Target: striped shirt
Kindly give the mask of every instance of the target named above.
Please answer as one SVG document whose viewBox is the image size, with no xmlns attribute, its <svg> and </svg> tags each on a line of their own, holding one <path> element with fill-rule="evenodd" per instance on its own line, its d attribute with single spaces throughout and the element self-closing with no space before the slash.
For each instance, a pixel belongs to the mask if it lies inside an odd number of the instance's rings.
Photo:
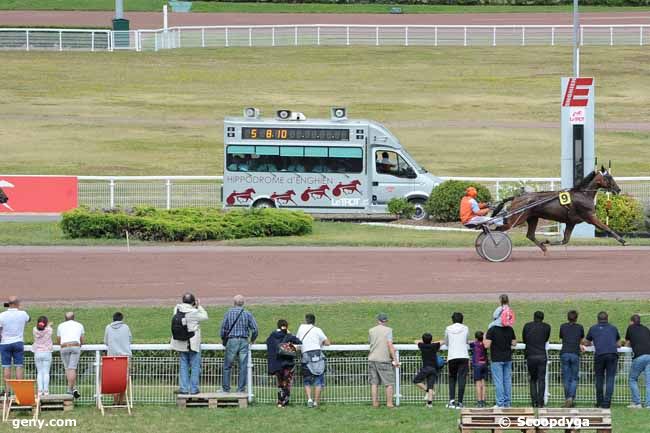
<svg viewBox="0 0 650 433">
<path fill-rule="evenodd" d="M 220 334 L 222 338 L 248 338 L 250 333 L 251 342 L 253 342 L 257 339 L 258 333 L 258 327 L 254 317 L 250 312 L 244 310 L 243 307 L 232 307 L 225 313 L 221 328 Z M 238 320 L 237 318 L 240 314 L 242 312 Z"/>
</svg>

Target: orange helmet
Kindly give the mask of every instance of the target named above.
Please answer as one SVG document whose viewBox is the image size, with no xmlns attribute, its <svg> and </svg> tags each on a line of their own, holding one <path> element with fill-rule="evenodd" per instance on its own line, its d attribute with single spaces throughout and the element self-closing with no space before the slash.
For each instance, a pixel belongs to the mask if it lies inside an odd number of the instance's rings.
<svg viewBox="0 0 650 433">
<path fill-rule="evenodd" d="M 477 198 L 478 194 L 476 188 L 471 186 L 466 189 L 466 195 L 473 198 Z"/>
</svg>

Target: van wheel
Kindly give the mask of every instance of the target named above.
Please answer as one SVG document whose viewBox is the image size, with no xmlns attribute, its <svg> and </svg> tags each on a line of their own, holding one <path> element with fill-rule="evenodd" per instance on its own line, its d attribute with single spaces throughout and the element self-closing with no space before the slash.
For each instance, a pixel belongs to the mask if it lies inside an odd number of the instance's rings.
<svg viewBox="0 0 650 433">
<path fill-rule="evenodd" d="M 428 219 L 428 214 L 425 208 L 425 200 L 419 199 L 414 199 L 409 202 L 415 206 L 415 212 L 411 218 L 412 220 L 416 221 L 420 221 Z"/>
<path fill-rule="evenodd" d="M 256 201 L 253 205 L 253 207 L 258 209 L 269 208 L 276 208 L 275 203 L 270 200 L 269 200 L 264 199 Z"/>
</svg>

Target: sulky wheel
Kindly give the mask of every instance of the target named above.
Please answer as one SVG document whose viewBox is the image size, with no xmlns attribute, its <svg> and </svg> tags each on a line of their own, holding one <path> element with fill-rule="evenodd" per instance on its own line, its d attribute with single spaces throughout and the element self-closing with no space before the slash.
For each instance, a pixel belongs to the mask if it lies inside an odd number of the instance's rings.
<svg viewBox="0 0 650 433">
<path fill-rule="evenodd" d="M 475 241 L 475 248 L 477 253 L 481 258 L 485 259 L 485 255 L 484 257 L 481 247 L 481 246 L 483 239 L 487 236 L 484 232 L 480 232 Z"/>
<path fill-rule="evenodd" d="M 512 241 L 506 233 L 502 232 L 491 232 L 482 239 L 480 248 L 482 252 L 482 256 L 489 261 L 494 262 L 502 262 L 508 259 L 512 252 Z"/>
</svg>

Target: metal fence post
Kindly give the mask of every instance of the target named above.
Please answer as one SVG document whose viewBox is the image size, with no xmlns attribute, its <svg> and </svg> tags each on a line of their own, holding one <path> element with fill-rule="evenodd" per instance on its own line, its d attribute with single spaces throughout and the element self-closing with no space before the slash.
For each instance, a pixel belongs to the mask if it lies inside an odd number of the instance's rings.
<svg viewBox="0 0 650 433">
<path fill-rule="evenodd" d="M 400 382 L 400 370 L 399 366 L 396 366 L 395 369 L 396 380 L 395 389 L 395 405 L 398 406 L 400 405 L 401 389 Z M 399 350 L 395 350 L 395 355 L 397 364 L 399 365 Z"/>
<path fill-rule="evenodd" d="M 346 45 L 349 46 L 350 44 L 350 27 L 348 26 L 346 26 Z"/>
<path fill-rule="evenodd" d="M 464 26 L 464 39 L 463 46 L 467 46 L 467 28 L 468 27 Z"/>
<path fill-rule="evenodd" d="M 298 27 L 297 25 L 294 29 L 294 46 L 298 46 Z"/>
<path fill-rule="evenodd" d="M 204 48 L 205 48 L 205 29 L 203 26 L 201 29 L 201 47 Z"/>
<path fill-rule="evenodd" d="M 409 44 L 409 28 L 407 25 L 405 28 L 405 46 L 408 46 Z"/>
<path fill-rule="evenodd" d="M 639 38 L 640 36 L 639 45 L 642 46 L 643 46 L 643 27 L 644 26 L 640 25 L 639 30 Z"/>
<path fill-rule="evenodd" d="M 275 27 L 272 27 L 272 46 L 275 46 Z"/>
<path fill-rule="evenodd" d="M 62 31 L 59 31 L 59 51 L 63 51 L 62 40 Z"/>
<path fill-rule="evenodd" d="M 252 47 L 252 28 L 250 27 L 249 26 L 248 31 L 249 47 Z"/>
<path fill-rule="evenodd" d="M 93 31 L 91 35 L 91 52 L 94 52 L 95 50 L 95 32 Z"/>
<path fill-rule="evenodd" d="M 376 35 L 375 40 L 376 38 L 375 45 L 378 46 L 379 46 L 379 26 L 376 26 Z"/>
<path fill-rule="evenodd" d="M 26 30 L 26 51 L 29 51 L 29 43 L 30 45 L 29 36 L 29 30 Z"/>
<path fill-rule="evenodd" d="M 229 30 L 227 26 L 225 29 L 225 47 L 229 47 Z"/>
<path fill-rule="evenodd" d="M 254 393 L 252 380 L 253 378 L 253 369 L 252 352 L 249 344 L 248 349 L 248 353 L 247 376 L 247 384 L 248 402 L 252 402 L 254 397 Z"/>
<path fill-rule="evenodd" d="M 496 26 L 494 26 L 493 29 L 493 39 L 492 46 L 496 46 Z"/>
<path fill-rule="evenodd" d="M 495 184 L 496 192 L 496 199 L 497 201 L 500 200 L 500 183 L 498 179 L 497 179 Z"/>
<path fill-rule="evenodd" d="M 613 46 L 613 28 L 614 27 L 610 26 L 610 46 Z"/>
<path fill-rule="evenodd" d="M 435 26 L 434 29 L 434 46 L 438 47 L 438 26 Z"/>
<path fill-rule="evenodd" d="M 551 30 L 551 46 L 554 46 L 555 44 L 555 27 L 552 27 Z"/>
<path fill-rule="evenodd" d="M 584 27 L 580 26 L 580 46 L 583 46 L 584 44 Z"/>
<path fill-rule="evenodd" d="M 158 52 L 157 51 L 159 50 L 158 43 L 158 39 L 159 33 L 154 33 L 154 51 Z"/>
<path fill-rule="evenodd" d="M 320 26 L 318 26 L 317 29 L 317 45 L 320 46 Z"/>
<path fill-rule="evenodd" d="M 169 210 L 171 209 L 171 185 L 172 187 L 171 179 L 166 179 L 166 209 Z"/>
<path fill-rule="evenodd" d="M 179 27 L 177 31 L 178 38 L 177 39 L 177 48 L 181 48 L 182 44 L 181 35 L 181 28 Z"/>
<path fill-rule="evenodd" d="M 98 399 L 101 399 L 100 386 L 100 368 L 101 358 L 100 351 L 96 349 L 95 354 L 95 361 L 94 365 L 95 369 L 95 395 L 96 404 Z"/>
<path fill-rule="evenodd" d="M 109 197 L 110 195 L 109 202 L 109 206 L 111 209 L 115 207 L 115 181 L 114 179 L 110 179 L 109 186 L 110 192 Z"/>
<path fill-rule="evenodd" d="M 522 26 L 522 46 L 525 46 L 525 41 L 526 43 L 525 36 L 525 28 L 526 27 Z"/>
</svg>

